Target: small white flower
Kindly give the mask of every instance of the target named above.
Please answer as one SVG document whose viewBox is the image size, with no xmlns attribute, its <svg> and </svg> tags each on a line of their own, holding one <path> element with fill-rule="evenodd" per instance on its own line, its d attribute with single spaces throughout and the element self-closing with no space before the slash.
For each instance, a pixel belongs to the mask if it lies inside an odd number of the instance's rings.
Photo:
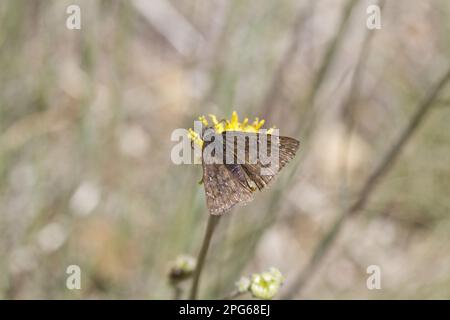
<svg viewBox="0 0 450 320">
<path fill-rule="evenodd" d="M 250 287 L 251 283 L 251 280 L 247 277 L 242 276 L 235 284 L 239 293 L 244 293 L 248 291 Z"/>
<path fill-rule="evenodd" d="M 169 277 L 172 281 L 180 281 L 188 278 L 192 275 L 194 271 L 196 266 L 196 262 L 195 258 L 192 257 L 187 255 L 179 255 L 176 259 L 172 266 L 170 270 Z"/>
</svg>

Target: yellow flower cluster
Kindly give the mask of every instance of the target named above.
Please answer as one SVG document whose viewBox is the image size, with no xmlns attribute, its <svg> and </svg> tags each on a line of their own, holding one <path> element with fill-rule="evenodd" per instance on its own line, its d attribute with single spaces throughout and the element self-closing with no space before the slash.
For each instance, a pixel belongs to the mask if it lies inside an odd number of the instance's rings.
<svg viewBox="0 0 450 320">
<path fill-rule="evenodd" d="M 228 131 L 257 132 L 261 129 L 265 122 L 265 120 L 261 120 L 257 117 L 251 125 L 248 118 L 246 118 L 241 122 L 239 122 L 239 118 L 237 112 L 233 111 L 232 115 L 230 120 L 226 120 L 218 121 L 216 116 L 212 114 L 208 115 L 212 123 L 211 125 L 205 116 L 201 116 L 198 118 L 206 128 L 207 127 L 212 126 L 218 134 Z M 188 134 L 189 138 L 197 144 L 201 146 L 203 145 L 203 141 L 200 137 L 199 134 L 190 128 Z M 273 130 L 274 128 L 271 128 L 266 131 L 269 135 Z"/>
</svg>

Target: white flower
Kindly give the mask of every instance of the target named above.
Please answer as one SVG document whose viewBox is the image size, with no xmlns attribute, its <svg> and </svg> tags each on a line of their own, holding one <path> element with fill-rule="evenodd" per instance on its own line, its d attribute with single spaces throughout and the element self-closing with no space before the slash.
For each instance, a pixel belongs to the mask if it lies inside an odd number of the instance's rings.
<svg viewBox="0 0 450 320">
<path fill-rule="evenodd" d="M 277 293 L 279 289 L 284 281 L 284 278 L 280 271 L 276 268 L 272 267 L 268 271 L 261 273 L 257 273 L 252 275 L 250 279 L 246 277 L 242 277 L 236 284 L 239 293 L 250 292 L 255 298 L 264 299 L 272 299 Z"/>
<path fill-rule="evenodd" d="M 176 259 L 172 266 L 170 270 L 169 276 L 170 280 L 175 281 L 180 281 L 189 278 L 193 273 L 195 269 L 196 265 L 196 261 L 193 257 L 186 255 L 179 255 Z"/>
<path fill-rule="evenodd" d="M 235 284 L 239 293 L 244 293 L 248 291 L 250 287 L 251 283 L 251 280 L 247 277 L 241 277 Z"/>
</svg>

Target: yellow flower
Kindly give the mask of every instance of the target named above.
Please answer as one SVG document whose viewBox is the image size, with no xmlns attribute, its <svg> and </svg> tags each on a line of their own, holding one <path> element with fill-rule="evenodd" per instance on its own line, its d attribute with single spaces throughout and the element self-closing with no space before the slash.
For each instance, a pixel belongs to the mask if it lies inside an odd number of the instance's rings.
<svg viewBox="0 0 450 320">
<path fill-rule="evenodd" d="M 218 121 L 216 116 L 212 114 L 209 114 L 209 117 L 212 123 L 210 124 L 205 116 L 201 116 L 198 118 L 202 123 L 205 127 L 211 126 L 218 134 L 222 133 L 226 131 L 232 131 L 253 132 L 257 133 L 263 126 L 266 120 L 261 120 L 257 117 L 251 125 L 248 118 L 246 118 L 241 122 L 239 122 L 239 118 L 237 112 L 233 111 L 232 115 L 230 120 L 224 120 Z M 195 143 L 202 147 L 204 141 L 200 138 L 199 134 L 190 128 L 188 135 L 191 140 Z M 273 127 L 269 129 L 266 132 L 270 135 L 275 127 Z"/>
<path fill-rule="evenodd" d="M 189 128 L 188 131 L 188 136 L 193 142 L 197 144 L 201 147 L 203 146 L 203 141 L 200 137 L 198 133 L 196 132 L 191 128 Z"/>
</svg>

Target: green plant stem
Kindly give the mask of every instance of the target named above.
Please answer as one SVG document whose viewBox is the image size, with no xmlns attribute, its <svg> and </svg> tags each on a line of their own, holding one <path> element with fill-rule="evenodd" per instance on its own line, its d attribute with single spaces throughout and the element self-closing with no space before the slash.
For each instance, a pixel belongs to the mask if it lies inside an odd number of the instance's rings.
<svg viewBox="0 0 450 320">
<path fill-rule="evenodd" d="M 358 0 L 348 0 L 346 4 L 344 5 L 340 22 L 338 26 L 337 31 L 333 38 L 331 40 L 326 49 L 321 65 L 314 78 L 312 88 L 306 101 L 308 105 L 314 106 L 315 99 L 317 94 L 323 83 L 329 71 L 340 46 L 344 38 L 345 33 L 350 21 L 351 14 L 354 8 L 358 4 Z"/>
<path fill-rule="evenodd" d="M 194 274 L 192 285 L 190 293 L 190 299 L 195 300 L 197 297 L 198 289 L 201 275 L 206 257 L 211 240 L 212 236 L 221 216 L 213 215 L 209 215 L 208 223 L 202 245 L 197 260 L 196 268 Z"/>
<path fill-rule="evenodd" d="M 178 284 L 174 284 L 172 285 L 173 291 L 173 300 L 180 300 L 181 297 L 183 292 L 182 291 L 182 290 Z"/>
</svg>

